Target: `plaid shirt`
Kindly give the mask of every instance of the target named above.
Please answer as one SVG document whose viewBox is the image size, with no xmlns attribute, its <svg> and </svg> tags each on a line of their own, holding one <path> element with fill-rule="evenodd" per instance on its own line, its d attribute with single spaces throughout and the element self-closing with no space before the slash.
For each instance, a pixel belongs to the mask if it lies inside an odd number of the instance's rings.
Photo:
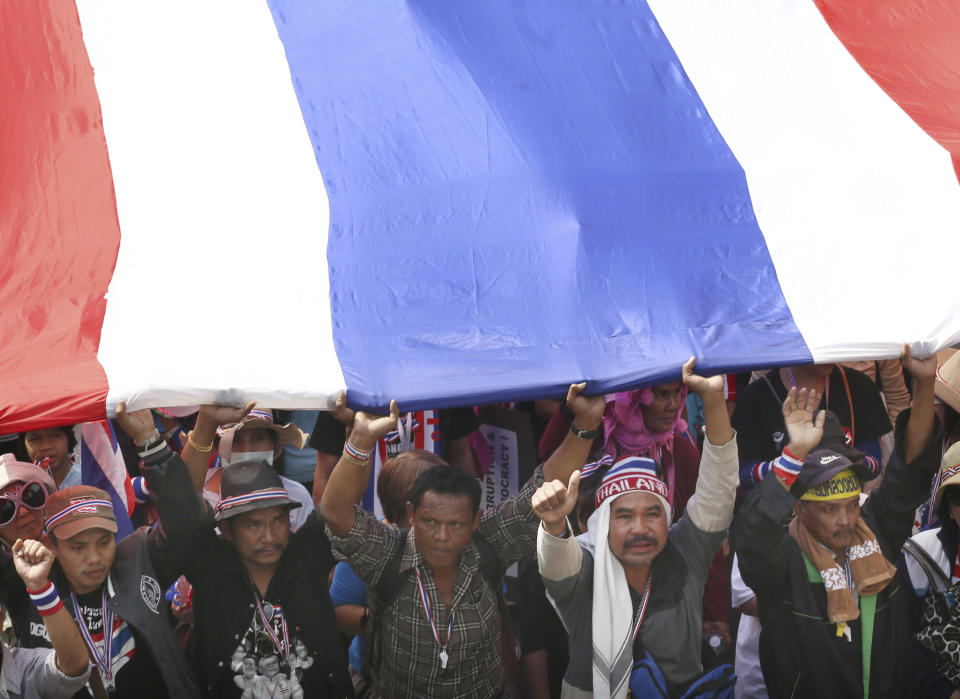
<svg viewBox="0 0 960 699">
<path fill-rule="evenodd" d="M 496 597 L 480 571 L 478 551 L 472 541 L 460 556 L 458 574 L 453 593 L 454 625 L 448 650 L 449 658 L 446 670 L 441 669 L 438 646 L 422 605 L 413 569 L 417 568 L 423 581 L 441 638 L 446 639 L 450 613 L 439 596 L 431 570 L 417 551 L 412 528 L 406 536 L 358 507 L 354 525 L 345 537 L 337 537 L 327 528 L 334 555 L 348 562 L 359 577 L 369 585 L 376 585 L 387 560 L 400 554 L 400 573 L 409 572 L 396 599 L 383 613 L 382 663 L 377 674 L 376 694 L 386 697 L 410 697 L 414 696 L 484 698 L 503 696 L 505 679 L 500 646 L 500 626 Z M 499 507 L 483 513 L 478 529 L 492 545 L 506 566 L 535 551 L 539 519 L 531 509 L 531 497 L 544 480 L 539 467 L 517 494 Z"/>
</svg>

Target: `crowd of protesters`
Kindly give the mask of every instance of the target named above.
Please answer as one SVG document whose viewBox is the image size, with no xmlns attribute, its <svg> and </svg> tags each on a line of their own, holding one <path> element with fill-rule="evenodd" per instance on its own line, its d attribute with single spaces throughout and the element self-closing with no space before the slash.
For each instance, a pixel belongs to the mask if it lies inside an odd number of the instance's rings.
<svg viewBox="0 0 960 699">
<path fill-rule="evenodd" d="M 800 366 L 704 378 L 688 360 L 679 380 L 611 395 L 589 396 L 586 384 L 572 384 L 566 395 L 503 408 L 520 414 L 540 457 L 519 465 L 521 484 L 495 507 L 484 510 L 481 483 L 492 457 L 479 431 L 481 406 L 403 413 L 394 402 L 383 416 L 352 411 L 342 394 L 334 411 L 283 413 L 250 405 L 128 411 L 121 400 L 113 423 L 137 505 L 120 512 L 115 496 L 95 486 L 78 456 L 81 426 L 65 425 L 0 436 L 0 598 L 4 616 L 0 695 L 18 697 L 530 697 L 960 697 L 960 445 L 960 353 L 917 358 L 905 347 L 901 360 Z M 120 537 L 118 523 L 130 519 L 133 531 Z"/>
</svg>

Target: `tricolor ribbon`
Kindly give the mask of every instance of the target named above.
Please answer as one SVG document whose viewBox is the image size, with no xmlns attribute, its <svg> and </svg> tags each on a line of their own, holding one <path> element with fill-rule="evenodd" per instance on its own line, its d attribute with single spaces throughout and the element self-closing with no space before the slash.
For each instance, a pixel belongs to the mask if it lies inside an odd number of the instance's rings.
<svg viewBox="0 0 960 699">
<path fill-rule="evenodd" d="M 447 633 L 445 642 L 441 642 L 438 630 L 432 613 L 432 609 L 421 577 L 418 570 L 414 568 L 418 586 L 419 592 L 424 610 L 434 638 L 437 643 L 441 648 L 441 652 L 445 652 L 449 645 L 454 624 L 454 610 L 451 608 Z"/>
<path fill-rule="evenodd" d="M 74 502 L 70 505 L 58 513 L 47 519 L 44 525 L 44 533 L 49 533 L 52 527 L 68 516 L 76 512 L 88 511 L 92 506 L 94 509 L 94 513 L 98 513 L 98 507 L 104 507 L 112 510 L 113 506 L 112 502 L 101 499 L 95 499 L 91 498 Z"/>
<path fill-rule="evenodd" d="M 632 635 L 632 640 L 635 642 L 637 636 L 645 615 L 650 597 L 652 585 L 651 577 L 648 573 L 647 581 L 642 595 L 634 621 L 634 625 Z"/>
<path fill-rule="evenodd" d="M 220 512 L 226 509 L 237 505 L 269 499 L 288 498 L 289 496 L 286 489 L 276 489 L 262 490 L 247 494 L 239 495 L 222 499 L 218 503 L 215 511 Z"/>
<path fill-rule="evenodd" d="M 113 626 L 114 614 L 107 604 L 106 592 L 102 591 L 101 621 L 103 634 L 103 657 L 99 652 L 96 643 L 93 639 L 85 618 L 80 611 L 76 595 L 71 592 L 71 597 L 76 619 L 84 641 L 91 657 L 100 669 L 105 679 L 111 680 L 113 660 L 112 652 L 113 638 Z"/>
</svg>

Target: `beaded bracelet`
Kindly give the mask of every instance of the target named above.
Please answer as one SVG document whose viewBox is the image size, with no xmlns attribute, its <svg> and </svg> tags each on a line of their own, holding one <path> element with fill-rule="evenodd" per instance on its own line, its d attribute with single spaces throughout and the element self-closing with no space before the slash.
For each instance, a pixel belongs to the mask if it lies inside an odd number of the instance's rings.
<svg viewBox="0 0 960 699">
<path fill-rule="evenodd" d="M 63 608 L 63 604 L 52 582 L 48 582 L 46 586 L 40 590 L 27 590 L 30 597 L 38 612 L 42 616 L 48 616 L 54 614 Z"/>
</svg>

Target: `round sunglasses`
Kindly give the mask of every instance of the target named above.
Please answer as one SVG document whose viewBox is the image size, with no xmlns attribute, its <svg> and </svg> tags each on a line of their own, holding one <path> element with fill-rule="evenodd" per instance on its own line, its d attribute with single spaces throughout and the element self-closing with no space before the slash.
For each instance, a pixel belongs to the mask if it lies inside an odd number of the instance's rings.
<svg viewBox="0 0 960 699">
<path fill-rule="evenodd" d="M 0 494 L 0 526 L 6 526 L 14 520 L 21 504 L 29 509 L 38 510 L 44 506 L 47 498 L 46 488 L 38 481 L 31 481 L 22 484 L 16 489 L 10 493 Z"/>
</svg>

